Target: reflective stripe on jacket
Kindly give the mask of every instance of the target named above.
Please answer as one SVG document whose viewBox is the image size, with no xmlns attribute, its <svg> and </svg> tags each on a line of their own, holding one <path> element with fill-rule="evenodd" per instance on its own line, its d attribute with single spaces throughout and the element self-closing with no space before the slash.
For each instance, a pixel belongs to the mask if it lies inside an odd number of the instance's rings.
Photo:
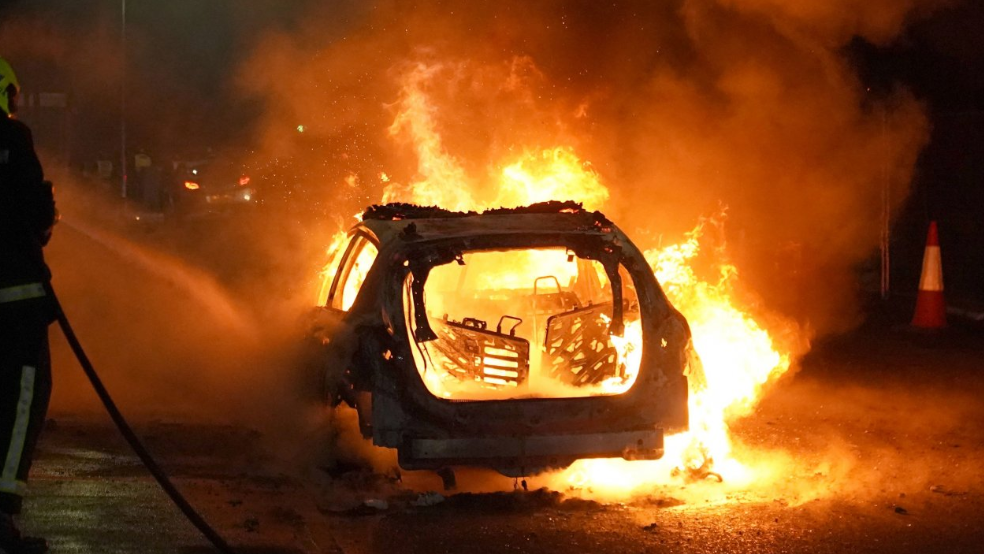
<svg viewBox="0 0 984 554">
<path fill-rule="evenodd" d="M 0 288 L 0 304 L 24 300 L 46 297 L 45 289 L 42 283 L 31 283 L 22 285 Z"/>
</svg>

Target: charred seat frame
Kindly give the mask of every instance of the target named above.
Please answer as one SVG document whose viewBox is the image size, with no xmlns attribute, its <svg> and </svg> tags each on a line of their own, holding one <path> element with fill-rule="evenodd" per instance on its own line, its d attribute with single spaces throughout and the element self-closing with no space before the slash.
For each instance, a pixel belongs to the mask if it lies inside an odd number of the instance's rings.
<svg viewBox="0 0 984 554">
<path fill-rule="evenodd" d="M 332 406 L 344 402 L 357 409 L 362 433 L 376 445 L 398 449 L 399 464 L 406 469 L 437 469 L 461 464 L 491 467 L 507 475 L 531 474 L 546 468 L 563 467 L 580 458 L 611 457 L 652 460 L 663 455 L 663 434 L 685 430 L 688 422 L 686 368 L 692 357 L 689 326 L 665 297 L 643 255 L 611 221 L 572 202 L 548 202 L 521 208 L 491 210 L 479 213 L 397 204 L 370 207 L 349 234 L 348 246 L 329 291 L 327 306 L 318 308 L 311 336 L 318 347 L 327 400 Z M 430 393 L 417 371 L 404 312 L 404 286 L 411 273 L 417 341 L 436 337 L 423 311 L 423 288 L 430 268 L 460 260 L 461 252 L 565 247 L 580 257 L 602 262 L 613 284 L 613 334 L 622 333 L 622 308 L 619 263 L 627 270 L 637 290 L 644 342 L 638 376 L 632 387 L 623 394 L 572 398 L 521 398 L 479 401 L 442 399 Z M 348 311 L 330 307 L 357 235 L 374 243 L 379 251 Z"/>
</svg>

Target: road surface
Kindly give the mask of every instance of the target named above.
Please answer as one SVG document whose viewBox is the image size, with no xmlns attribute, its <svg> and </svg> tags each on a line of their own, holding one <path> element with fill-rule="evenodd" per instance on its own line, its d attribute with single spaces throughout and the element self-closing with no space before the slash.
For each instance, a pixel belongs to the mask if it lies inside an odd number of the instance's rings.
<svg viewBox="0 0 984 554">
<path fill-rule="evenodd" d="M 243 553 L 357 553 L 580 552 L 617 553 L 670 552 L 983 552 L 984 540 L 984 331 L 962 325 L 938 336 L 917 335 L 884 319 L 851 334 L 816 345 L 797 373 L 775 386 L 751 415 L 733 424 L 738 451 L 768 476 L 743 488 L 731 484 L 670 482 L 649 487 L 632 498 L 600 502 L 587 491 L 554 492 L 540 488 L 545 479 L 530 477 L 528 490 L 468 493 L 470 484 L 487 491 L 488 484 L 465 473 L 455 494 L 440 490 L 440 481 L 431 475 L 382 475 L 354 466 L 320 467 L 312 456 L 308 464 L 286 463 L 276 440 L 247 426 L 173 418 L 139 420 L 137 429 L 202 514 Z M 56 554 L 171 553 L 210 552 L 207 544 L 176 511 L 101 415 L 54 412 L 41 444 L 23 524 L 28 531 L 48 537 Z"/>
</svg>

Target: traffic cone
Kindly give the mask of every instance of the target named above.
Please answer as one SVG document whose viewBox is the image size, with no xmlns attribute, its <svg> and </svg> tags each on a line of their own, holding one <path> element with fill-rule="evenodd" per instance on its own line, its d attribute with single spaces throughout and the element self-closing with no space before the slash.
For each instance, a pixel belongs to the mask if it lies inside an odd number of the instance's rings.
<svg viewBox="0 0 984 554">
<path fill-rule="evenodd" d="M 943 291 L 943 280 L 937 223 L 931 220 L 927 238 L 915 311 L 911 324 L 914 327 L 925 329 L 940 329 L 946 327 L 946 308 Z"/>
</svg>

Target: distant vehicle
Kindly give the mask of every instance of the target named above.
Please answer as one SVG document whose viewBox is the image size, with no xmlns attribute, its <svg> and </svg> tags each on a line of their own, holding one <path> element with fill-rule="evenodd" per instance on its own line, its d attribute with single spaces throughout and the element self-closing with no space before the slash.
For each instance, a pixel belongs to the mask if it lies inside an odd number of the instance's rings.
<svg viewBox="0 0 984 554">
<path fill-rule="evenodd" d="M 169 205 L 179 215 L 199 216 L 229 213 L 256 205 L 258 198 L 258 192 L 256 184 L 241 165 L 221 159 L 207 159 L 203 160 L 174 162 L 169 182 Z"/>
<path fill-rule="evenodd" d="M 549 202 L 521 208 L 465 213 L 401 204 L 370 207 L 350 232 L 326 269 L 321 298 L 310 329 L 312 367 L 320 368 L 327 402 L 334 406 L 344 402 L 357 410 L 362 433 L 376 445 L 397 449 L 401 468 L 438 470 L 458 465 L 488 466 L 510 476 L 535 474 L 548 468 L 562 468 L 581 458 L 610 457 L 651 460 L 663 456 L 663 436 L 688 427 L 688 364 L 699 364 L 685 318 L 670 305 L 643 256 L 624 233 L 602 215 L 570 202 Z"/>
</svg>

